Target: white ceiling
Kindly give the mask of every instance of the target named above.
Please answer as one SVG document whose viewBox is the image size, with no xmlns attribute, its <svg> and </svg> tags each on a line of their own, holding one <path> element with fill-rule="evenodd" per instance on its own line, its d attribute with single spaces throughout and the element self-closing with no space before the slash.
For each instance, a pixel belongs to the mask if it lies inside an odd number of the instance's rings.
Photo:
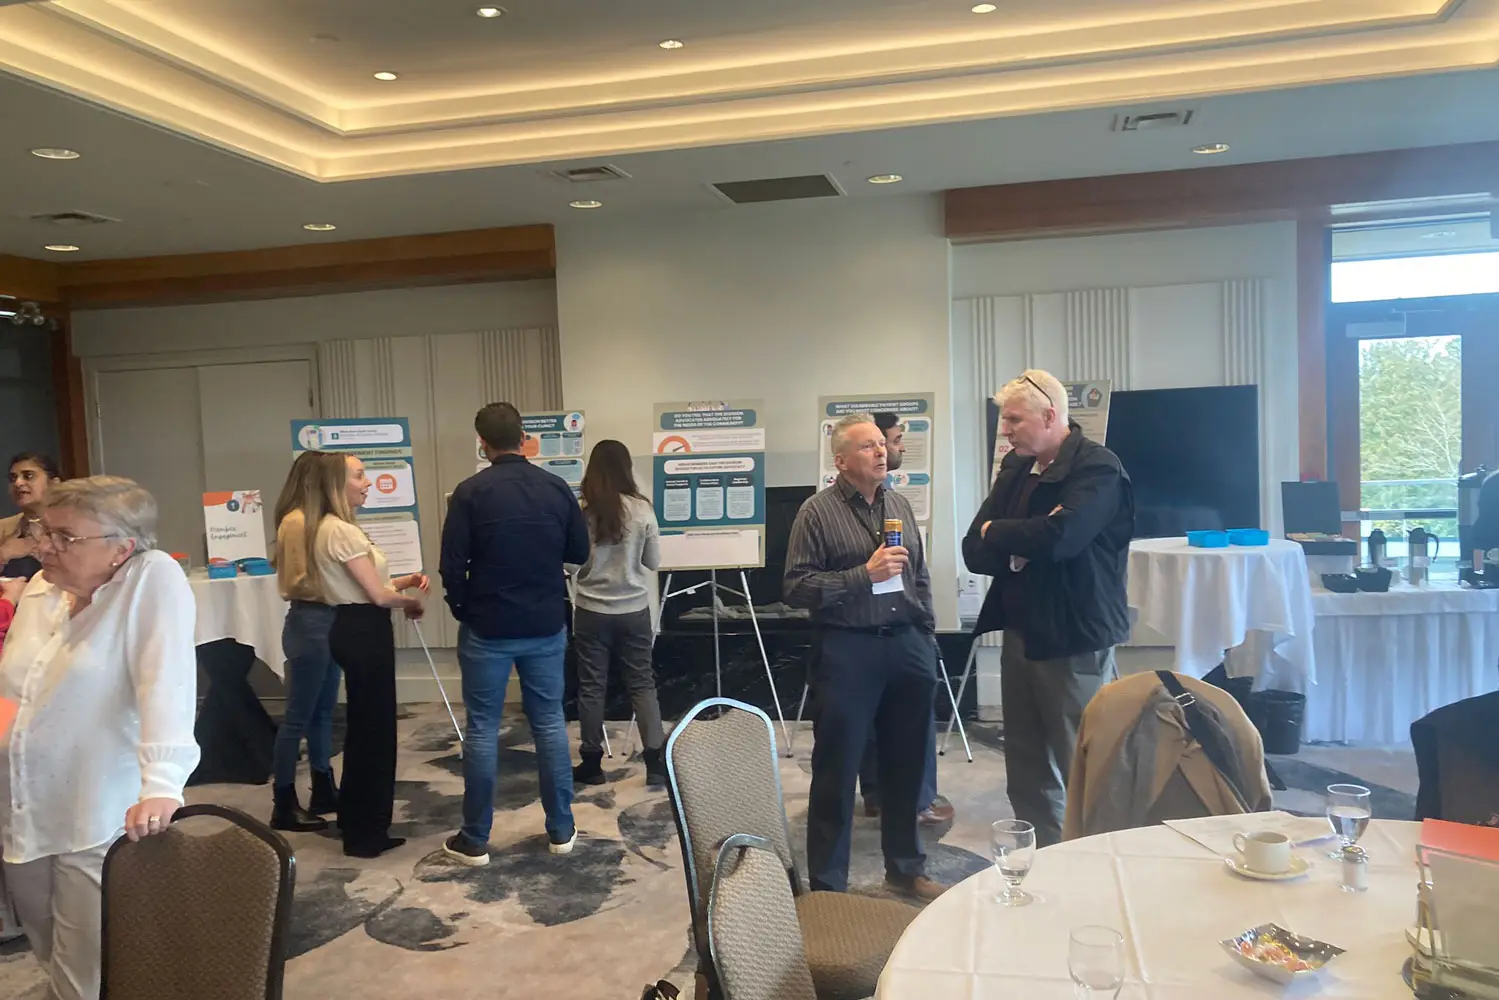
<svg viewBox="0 0 1499 1000">
<path fill-rule="evenodd" d="M 1410 75 L 1493 68 L 1499 61 L 1499 0 L 1003 0 L 991 16 L 969 13 L 973 0 L 538 0 L 510 0 L 506 17 L 476 18 L 474 0 L 52 0 L 0 8 L 0 70 L 105 105 L 308 178 L 333 181 L 805 137 Z M 686 47 L 664 52 L 657 41 L 679 37 Z M 400 73 L 396 82 L 374 81 L 377 69 Z"/>
<path fill-rule="evenodd" d="M 59 94 L 0 75 L 0 252 L 44 258 L 43 244 L 65 242 L 83 247 L 68 260 L 239 249 L 544 222 L 585 227 L 600 218 L 628 212 L 656 218 L 683 210 L 754 211 L 752 207 L 728 205 L 707 186 L 712 182 L 817 173 L 831 173 L 852 197 L 882 197 L 976 185 L 1180 168 L 1499 139 L 1499 70 L 1213 97 L 1185 103 L 1197 112 L 1186 128 L 1137 133 L 1111 131 L 1116 109 L 1111 108 L 810 138 L 335 183 L 312 181 Z M 571 186 L 550 175 L 549 168 L 607 161 L 629 172 L 630 180 Z M 78 210 L 118 219 L 119 223 L 69 230 L 29 221 L 32 215 Z M 27 152 L 43 145 L 80 150 L 78 161 L 43 161 Z M 1229 141 L 1232 151 L 1212 158 L 1191 154 L 1192 144 Z M 889 171 L 905 175 L 902 184 L 874 188 L 864 178 Z M 586 212 L 567 207 L 575 198 L 598 198 L 605 208 Z M 305 233 L 303 222 L 335 222 L 335 233 Z"/>
</svg>

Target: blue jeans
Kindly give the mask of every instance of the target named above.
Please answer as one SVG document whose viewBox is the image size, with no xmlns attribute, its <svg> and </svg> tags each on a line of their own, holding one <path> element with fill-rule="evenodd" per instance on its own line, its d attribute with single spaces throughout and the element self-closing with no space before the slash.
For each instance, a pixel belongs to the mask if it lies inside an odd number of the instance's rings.
<svg viewBox="0 0 1499 1000">
<path fill-rule="evenodd" d="M 565 842 L 576 832 L 571 807 L 573 792 L 571 763 L 563 705 L 566 629 L 548 637 L 517 639 L 484 639 L 466 626 L 459 627 L 458 655 L 466 713 L 463 765 L 464 789 L 462 834 L 478 844 L 487 844 L 491 832 L 498 763 L 498 738 L 511 666 L 515 666 L 522 688 L 522 706 L 534 738 L 546 832 L 553 843 Z"/>
<path fill-rule="evenodd" d="M 311 768 L 323 771 L 331 771 L 332 717 L 340 685 L 340 671 L 330 651 L 329 636 L 336 613 L 336 607 L 305 601 L 292 601 L 284 624 L 282 640 L 285 663 L 286 704 L 285 715 L 277 734 L 273 758 L 274 783 L 279 787 L 294 784 L 301 741 L 305 736 Z"/>
</svg>

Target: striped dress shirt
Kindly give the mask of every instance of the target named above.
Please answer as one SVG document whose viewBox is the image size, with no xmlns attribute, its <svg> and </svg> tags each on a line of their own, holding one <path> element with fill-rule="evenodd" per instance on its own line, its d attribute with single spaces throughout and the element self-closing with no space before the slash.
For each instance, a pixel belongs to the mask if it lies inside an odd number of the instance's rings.
<svg viewBox="0 0 1499 1000">
<path fill-rule="evenodd" d="M 879 487 L 872 505 L 840 475 L 835 484 L 805 501 L 797 515 L 790 536 L 782 594 L 787 605 L 811 609 L 825 626 L 837 628 L 871 629 L 908 623 L 931 633 L 935 626 L 929 578 L 921 537 L 909 502 L 899 493 Z M 902 520 L 904 546 L 910 551 L 910 560 L 902 576 L 902 591 L 875 595 L 865 564 L 883 540 L 883 521 L 888 517 Z"/>
</svg>

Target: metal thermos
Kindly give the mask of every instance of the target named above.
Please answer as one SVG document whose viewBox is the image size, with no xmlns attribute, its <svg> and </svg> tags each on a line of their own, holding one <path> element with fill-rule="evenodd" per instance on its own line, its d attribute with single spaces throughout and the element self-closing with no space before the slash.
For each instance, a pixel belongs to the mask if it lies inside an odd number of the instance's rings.
<svg viewBox="0 0 1499 1000">
<path fill-rule="evenodd" d="M 1385 565 L 1387 546 L 1387 539 L 1382 529 L 1376 528 L 1369 534 L 1367 541 L 1368 565 L 1377 569 Z"/>
<path fill-rule="evenodd" d="M 1407 582 L 1414 586 L 1424 585 L 1429 578 L 1430 561 L 1435 558 L 1440 545 L 1440 538 L 1419 526 L 1409 531 L 1407 543 Z"/>
</svg>

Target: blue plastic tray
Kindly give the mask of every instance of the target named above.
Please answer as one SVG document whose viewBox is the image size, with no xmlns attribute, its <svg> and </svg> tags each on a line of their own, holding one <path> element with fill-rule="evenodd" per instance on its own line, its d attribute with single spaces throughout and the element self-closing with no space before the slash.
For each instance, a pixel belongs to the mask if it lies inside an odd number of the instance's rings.
<svg viewBox="0 0 1499 1000">
<path fill-rule="evenodd" d="M 1236 546 L 1268 546 L 1269 532 L 1261 529 L 1230 529 L 1228 533 L 1229 543 Z"/>
<path fill-rule="evenodd" d="M 1229 535 L 1226 531 L 1212 530 L 1204 530 L 1200 531 L 1189 531 L 1186 536 L 1190 546 L 1202 548 L 1225 548 L 1230 545 Z"/>
</svg>

